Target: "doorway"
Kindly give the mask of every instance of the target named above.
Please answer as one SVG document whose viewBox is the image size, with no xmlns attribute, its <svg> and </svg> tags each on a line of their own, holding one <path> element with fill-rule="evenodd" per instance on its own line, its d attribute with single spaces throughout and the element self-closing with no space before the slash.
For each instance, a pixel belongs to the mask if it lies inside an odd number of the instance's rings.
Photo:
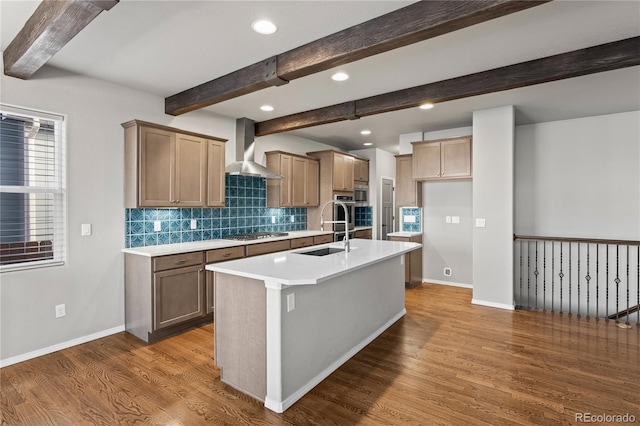
<svg viewBox="0 0 640 426">
<path fill-rule="evenodd" d="M 387 234 L 393 232 L 393 198 L 394 182 L 392 179 L 382 178 L 381 183 L 381 215 L 379 239 L 383 240 L 387 240 L 388 238 Z"/>
</svg>

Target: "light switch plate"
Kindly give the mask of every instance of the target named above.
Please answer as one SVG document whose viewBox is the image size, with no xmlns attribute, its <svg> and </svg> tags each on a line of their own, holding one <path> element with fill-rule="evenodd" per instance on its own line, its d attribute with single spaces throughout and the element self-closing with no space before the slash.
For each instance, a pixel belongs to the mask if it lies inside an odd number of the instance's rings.
<svg viewBox="0 0 640 426">
<path fill-rule="evenodd" d="M 295 216 L 293 215 L 291 215 L 290 220 L 291 223 L 294 223 L 295 221 Z"/>
<path fill-rule="evenodd" d="M 445 220 L 447 224 L 451 223 L 451 216 L 446 216 Z"/>
<path fill-rule="evenodd" d="M 81 227 L 81 235 L 84 236 L 90 236 L 92 233 L 92 229 L 91 224 L 82 224 Z"/>
<path fill-rule="evenodd" d="M 452 216 L 452 223 L 455 224 L 459 224 L 460 222 L 460 217 L 458 216 Z"/>
<path fill-rule="evenodd" d="M 161 230 L 161 222 L 159 221 L 154 221 L 154 232 L 160 232 Z"/>
<path fill-rule="evenodd" d="M 275 216 L 271 216 L 271 223 L 274 224 L 276 223 L 276 218 Z"/>
<path fill-rule="evenodd" d="M 190 229 L 194 230 L 197 229 L 197 221 L 196 219 L 192 219 L 190 223 Z"/>
<path fill-rule="evenodd" d="M 291 293 L 287 295 L 287 312 L 290 312 L 294 310 L 295 308 L 295 293 Z"/>
<path fill-rule="evenodd" d="M 475 222 L 475 226 L 479 228 L 483 228 L 486 227 L 486 222 L 484 218 L 476 218 Z"/>
</svg>

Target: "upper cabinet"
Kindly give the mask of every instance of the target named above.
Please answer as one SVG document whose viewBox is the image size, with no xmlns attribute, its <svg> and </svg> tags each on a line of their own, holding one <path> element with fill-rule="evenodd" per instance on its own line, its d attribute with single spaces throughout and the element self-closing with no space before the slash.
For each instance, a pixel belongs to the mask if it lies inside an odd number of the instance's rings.
<svg viewBox="0 0 640 426">
<path fill-rule="evenodd" d="M 357 182 L 368 183 L 369 179 L 369 159 L 354 158 L 354 181 Z"/>
<path fill-rule="evenodd" d="M 396 190 L 395 199 L 396 207 L 422 207 L 422 183 L 414 180 L 413 157 L 410 153 L 403 155 L 396 155 Z"/>
<path fill-rule="evenodd" d="M 329 184 L 332 191 L 341 192 L 354 192 L 354 164 L 356 159 L 353 155 L 331 150 L 326 151 L 319 151 L 306 153 L 309 155 L 320 160 L 320 172 L 322 188 L 324 190 Z M 327 198 L 326 194 L 319 197 L 323 200 L 331 198 L 330 194 Z"/>
<path fill-rule="evenodd" d="M 125 131 L 125 208 L 147 207 L 191 207 L 224 206 L 224 140 L 142 121 L 134 120 L 123 124 Z"/>
<path fill-rule="evenodd" d="M 433 180 L 464 179 L 472 177 L 471 168 L 471 137 L 461 137 L 432 141 L 416 142 L 412 143 L 413 147 L 413 178 L 420 181 Z"/>
<path fill-rule="evenodd" d="M 273 179 L 267 180 L 267 207 L 304 207 L 319 206 L 319 167 L 317 159 L 279 151 L 265 152 L 267 168 L 281 174 L 284 178 L 279 180 Z"/>
</svg>

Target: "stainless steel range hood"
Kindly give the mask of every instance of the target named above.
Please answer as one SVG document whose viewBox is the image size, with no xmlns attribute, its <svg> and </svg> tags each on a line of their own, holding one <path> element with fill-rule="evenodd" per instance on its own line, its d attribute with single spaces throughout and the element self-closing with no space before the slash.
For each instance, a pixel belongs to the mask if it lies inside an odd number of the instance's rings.
<svg viewBox="0 0 640 426">
<path fill-rule="evenodd" d="M 255 149 L 255 122 L 247 118 L 240 118 L 236 120 L 236 161 L 228 165 L 225 169 L 226 173 L 234 175 L 243 175 L 264 177 L 268 179 L 282 179 L 282 176 L 270 170 L 254 161 Z"/>
</svg>

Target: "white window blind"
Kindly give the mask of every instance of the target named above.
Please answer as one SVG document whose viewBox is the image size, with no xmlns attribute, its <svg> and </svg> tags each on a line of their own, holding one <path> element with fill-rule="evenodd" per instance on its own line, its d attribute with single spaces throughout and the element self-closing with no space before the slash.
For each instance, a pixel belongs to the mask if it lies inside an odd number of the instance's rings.
<svg viewBox="0 0 640 426">
<path fill-rule="evenodd" d="M 64 169 L 63 117 L 45 113 L 0 105 L 0 271 L 5 271 L 65 263 L 65 202 Z"/>
</svg>

